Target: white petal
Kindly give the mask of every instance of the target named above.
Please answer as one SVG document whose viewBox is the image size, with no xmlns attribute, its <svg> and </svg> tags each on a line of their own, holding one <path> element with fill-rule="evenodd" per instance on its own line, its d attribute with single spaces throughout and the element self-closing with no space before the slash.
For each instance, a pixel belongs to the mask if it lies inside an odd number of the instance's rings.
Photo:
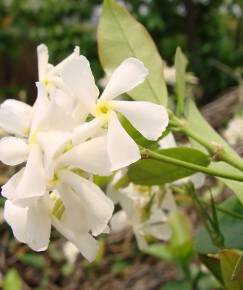
<svg viewBox="0 0 243 290">
<path fill-rule="evenodd" d="M 79 46 L 75 46 L 75 49 L 74 47 L 73 53 L 72 53 L 62 61 L 54 67 L 52 71 L 50 72 L 53 74 L 61 74 L 67 64 L 74 59 L 76 59 L 80 54 L 80 50 Z"/>
<path fill-rule="evenodd" d="M 94 78 L 88 61 L 83 55 L 79 57 L 71 60 L 64 68 L 62 72 L 62 77 L 64 82 L 73 93 L 75 97 L 79 99 L 87 109 L 91 110 L 95 104 L 99 94 L 99 90 L 95 84 Z"/>
<path fill-rule="evenodd" d="M 75 121 L 73 120 L 72 116 L 68 115 L 68 112 L 66 113 L 65 109 L 61 107 L 53 100 L 49 101 L 46 96 L 46 92 L 43 86 L 39 83 L 37 84 L 38 92 L 38 96 L 36 102 L 34 106 L 34 114 L 33 121 L 31 129 L 31 133 L 39 132 L 37 130 L 46 131 L 56 131 L 61 130 L 59 131 L 69 130 L 73 128 L 73 127 L 77 125 Z"/>
<path fill-rule="evenodd" d="M 2 186 L 2 190 L 1 195 L 10 200 L 13 200 L 15 196 L 16 193 L 15 192 L 18 184 L 20 180 L 21 179 L 24 172 L 25 168 L 22 168 L 22 169 L 12 176 L 5 185 Z"/>
<path fill-rule="evenodd" d="M 13 204 L 11 201 L 7 200 L 5 203 L 4 210 L 4 217 L 6 221 L 11 227 L 14 235 L 17 240 L 21 242 L 25 243 L 26 239 L 26 227 L 27 213 L 28 209 L 19 207 Z"/>
<path fill-rule="evenodd" d="M 33 250 L 38 251 L 43 251 L 47 249 L 49 242 L 51 230 L 51 219 L 47 208 L 44 207 L 40 199 L 37 204 L 32 205 L 34 206 L 29 207 L 27 212 L 26 229 L 26 242 Z"/>
<path fill-rule="evenodd" d="M 84 257 L 90 262 L 92 262 L 95 258 L 97 254 L 99 248 L 99 244 L 90 234 L 86 233 L 78 233 L 69 228 L 65 227 L 61 222 L 55 219 L 52 223 L 60 233 L 75 245 L 79 250 Z"/>
<path fill-rule="evenodd" d="M 104 121 L 100 118 L 94 118 L 93 120 L 84 123 L 74 129 L 72 139 L 72 143 L 75 145 L 79 144 L 85 141 L 90 138 L 92 138 L 96 136 L 100 133 L 101 128 L 104 123 Z"/>
<path fill-rule="evenodd" d="M 172 193 L 168 192 L 167 192 L 162 202 L 162 206 L 161 204 L 162 209 L 169 212 L 175 210 L 176 208 L 176 204 L 175 199 Z"/>
<path fill-rule="evenodd" d="M 141 251 L 145 251 L 147 249 L 148 245 L 148 244 L 141 229 L 140 230 L 140 226 L 136 226 L 135 228 L 134 226 L 134 232 L 138 246 L 138 247 Z"/>
<path fill-rule="evenodd" d="M 140 101 L 113 101 L 112 103 L 115 110 L 116 110 L 125 116 L 138 131 L 146 138 L 150 140 L 157 140 L 161 135 L 168 125 L 169 120 L 168 115 L 166 109 L 162 106 L 152 103 Z"/>
<path fill-rule="evenodd" d="M 173 148 L 177 146 L 176 143 L 175 139 L 172 133 L 171 132 L 168 134 L 158 142 L 160 146 L 160 148 L 164 148 L 162 149 L 169 148 Z"/>
<path fill-rule="evenodd" d="M 15 202 L 18 202 L 19 206 L 21 203 L 23 206 L 27 203 L 28 204 L 35 200 L 39 197 L 44 195 L 46 191 L 46 182 L 42 158 L 43 158 L 41 150 L 38 145 L 34 145 L 31 149 L 27 163 L 22 177 L 17 186 L 16 191 L 16 195 L 14 199 Z"/>
<path fill-rule="evenodd" d="M 100 175 L 102 176 L 111 174 L 111 166 L 107 150 L 106 137 L 98 137 L 80 144 L 61 156 L 58 161 L 58 167 L 73 166 L 71 167 L 79 168 L 87 172 L 94 174 Z"/>
<path fill-rule="evenodd" d="M 205 180 L 206 178 L 204 174 L 202 173 L 198 173 L 194 174 L 191 176 L 189 178 L 193 184 L 195 188 L 195 189 L 199 189 L 200 188 L 205 184 Z"/>
<path fill-rule="evenodd" d="M 117 69 L 113 72 L 109 81 L 103 93 L 102 92 L 101 100 L 109 100 L 113 99 L 118 96 L 131 90 L 140 84 L 144 81 L 148 74 L 148 70 L 147 70 L 142 62 L 135 58 L 128 58 L 119 65 Z"/>
<path fill-rule="evenodd" d="M 47 46 L 43 44 L 41 44 L 37 47 L 38 65 L 38 69 L 39 81 L 43 79 L 45 76 L 47 72 L 48 65 L 48 61 L 49 57 L 48 50 Z"/>
<path fill-rule="evenodd" d="M 112 166 L 112 170 L 120 169 L 129 165 L 135 162 L 140 159 L 140 154 L 138 146 L 125 130 L 120 123 L 115 113 L 112 113 L 111 117 L 109 118 L 108 125 L 107 144 L 108 148 L 108 152 Z"/>
<path fill-rule="evenodd" d="M 166 241 L 170 239 L 171 235 L 171 230 L 169 225 L 167 224 L 159 224 L 155 225 L 155 224 L 153 225 L 149 225 L 144 228 L 144 231 L 145 235 L 150 235 L 160 240 Z"/>
<path fill-rule="evenodd" d="M 25 161 L 26 161 L 29 149 L 28 145 L 22 140 L 24 139 L 13 137 L 5 137 L 0 140 L 0 160 L 4 163 L 11 166 L 17 165 Z"/>
<path fill-rule="evenodd" d="M 112 202 L 104 193 L 100 188 L 90 181 L 83 178 L 67 170 L 64 170 L 60 173 L 60 177 L 62 181 L 69 185 L 80 199 L 87 211 L 87 215 L 88 223 L 89 227 L 94 235 L 98 235 L 103 232 L 107 225 L 112 215 L 113 210 L 114 206 Z"/>
<path fill-rule="evenodd" d="M 37 138 L 40 145 L 44 153 L 44 165 L 47 175 L 51 178 L 54 168 L 55 164 L 54 162 L 54 158 L 64 150 L 70 140 L 70 133 L 66 132 L 54 131 L 50 131 L 52 132 L 42 132 L 38 134 Z"/>
<path fill-rule="evenodd" d="M 3 129 L 11 134 L 13 134 L 21 136 L 27 136 L 28 134 L 28 129 L 29 131 L 32 115 L 32 107 L 22 102 L 16 100 L 12 100 L 10 99 L 3 102 L 0 107 L 0 125 Z"/>
<path fill-rule="evenodd" d="M 117 212 L 113 215 L 113 216 L 110 223 L 112 232 L 119 232 L 123 230 L 129 225 L 129 221 L 127 216 L 125 212 L 126 211 L 121 210 Z"/>
</svg>

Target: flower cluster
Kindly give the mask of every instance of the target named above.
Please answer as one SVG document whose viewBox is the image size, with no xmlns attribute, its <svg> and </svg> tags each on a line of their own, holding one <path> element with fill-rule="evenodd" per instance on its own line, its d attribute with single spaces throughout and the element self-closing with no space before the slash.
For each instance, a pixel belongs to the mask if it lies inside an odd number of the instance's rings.
<svg viewBox="0 0 243 290">
<path fill-rule="evenodd" d="M 36 84 L 38 92 L 36 102 L 31 106 L 16 100 L 5 100 L 0 107 L 0 125 L 9 135 L 0 140 L 0 160 L 4 163 L 11 166 L 23 164 L 22 168 L 2 187 L 2 194 L 6 199 L 4 211 L 4 217 L 11 227 L 16 238 L 21 242 L 28 244 L 33 250 L 40 251 L 45 250 L 48 246 L 52 225 L 78 248 L 85 258 L 91 261 L 95 258 L 98 247 L 98 243 L 95 237 L 110 230 L 108 224 L 112 216 L 114 207 L 113 201 L 92 181 L 95 175 L 106 176 L 135 162 L 140 159 L 139 147 L 128 134 L 120 122 L 121 115 L 127 118 L 133 126 L 146 138 L 150 140 L 157 140 L 168 125 L 168 117 L 165 107 L 156 104 L 140 101 L 126 101 L 117 98 L 143 82 L 149 73 L 140 60 L 133 58 L 129 58 L 123 61 L 113 73 L 104 91 L 99 95 L 99 90 L 95 83 L 88 60 L 79 53 L 79 47 L 75 48 L 73 53 L 56 66 L 50 64 L 48 58 L 48 48 L 43 44 L 38 47 L 38 61 L 39 79 Z"/>
</svg>

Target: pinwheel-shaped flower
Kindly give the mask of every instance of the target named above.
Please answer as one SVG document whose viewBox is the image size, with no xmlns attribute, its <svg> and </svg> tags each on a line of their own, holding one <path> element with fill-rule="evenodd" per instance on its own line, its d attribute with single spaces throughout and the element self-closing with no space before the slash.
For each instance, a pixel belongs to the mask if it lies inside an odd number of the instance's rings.
<svg viewBox="0 0 243 290">
<path fill-rule="evenodd" d="M 98 128 L 107 126 L 107 148 L 113 171 L 114 170 L 124 167 L 136 161 L 140 158 L 140 153 L 137 145 L 124 129 L 119 120 L 119 114 L 125 116 L 138 131 L 146 138 L 152 140 L 157 140 L 168 125 L 168 117 L 165 107 L 152 103 L 140 101 L 133 101 L 113 100 L 117 97 L 131 90 L 143 82 L 148 74 L 148 70 L 144 66 L 142 62 L 134 58 L 128 58 L 114 71 L 104 91 L 98 100 L 99 91 L 95 84 L 94 78 L 91 71 L 89 63 L 85 57 L 81 56 L 72 59 L 63 67 L 62 74 L 63 81 L 70 91 L 72 96 L 79 100 L 88 113 L 93 116 L 93 120 L 85 124 L 86 128 L 89 128 L 89 137 L 96 133 Z M 79 131 L 83 133 L 84 128 L 81 124 L 80 128 L 76 128 L 76 141 L 77 143 Z"/>
</svg>

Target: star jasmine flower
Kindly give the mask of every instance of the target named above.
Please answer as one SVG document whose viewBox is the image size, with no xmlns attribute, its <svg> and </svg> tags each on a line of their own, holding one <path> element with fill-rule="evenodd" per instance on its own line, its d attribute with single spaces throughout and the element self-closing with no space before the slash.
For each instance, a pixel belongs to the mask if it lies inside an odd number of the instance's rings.
<svg viewBox="0 0 243 290">
<path fill-rule="evenodd" d="M 84 257 L 91 261 L 95 258 L 98 248 L 98 243 L 93 236 L 96 236 L 105 231 L 109 220 L 113 211 L 113 204 L 96 185 L 74 173 L 63 170 L 58 178 L 58 190 L 54 189 L 49 193 L 42 196 L 36 202 L 23 207 L 10 200 L 6 200 L 4 211 L 4 217 L 11 227 L 15 236 L 19 241 L 28 244 L 34 251 L 42 251 L 47 249 L 49 242 L 52 225 L 62 234 L 77 247 Z M 12 182 L 12 190 L 14 190 L 14 185 Z"/>
<path fill-rule="evenodd" d="M 138 131 L 146 138 L 152 140 L 157 140 L 162 133 L 166 128 L 168 124 L 168 117 L 165 107 L 152 103 L 140 101 L 127 101 L 113 100 L 117 97 L 131 90 L 143 82 L 148 74 L 148 70 L 144 66 L 142 62 L 134 58 L 129 58 L 122 62 L 118 68 L 113 73 L 105 89 L 99 98 L 99 91 L 95 84 L 94 78 L 92 74 L 88 60 L 84 56 L 74 58 L 64 66 L 61 75 L 65 84 L 69 89 L 73 97 L 78 99 L 93 118 L 86 127 L 90 126 L 89 137 L 97 133 L 98 128 L 107 127 L 107 148 L 113 171 L 114 170 L 124 167 L 140 159 L 140 154 L 138 146 L 128 134 L 122 126 L 119 120 L 119 114 L 125 116 Z M 79 130 L 83 133 L 83 128 L 81 124 L 80 128 L 76 128 L 76 142 L 78 142 L 78 136 Z"/>
<path fill-rule="evenodd" d="M 55 134 L 55 146 L 52 146 L 49 151 L 55 151 L 55 148 L 66 138 L 68 133 L 73 127 L 75 123 L 54 100 L 49 100 L 43 95 L 41 90 L 39 90 L 37 99 L 33 107 L 27 105 L 21 102 L 13 100 L 6 100 L 0 107 L 0 125 L 10 134 L 15 135 L 5 137 L 0 140 L 0 160 L 7 165 L 18 165 L 24 162 L 26 162 L 24 169 L 17 173 L 17 176 L 22 176 L 16 191 L 16 199 L 33 199 L 45 193 L 46 184 L 45 175 L 45 164 L 41 161 L 44 159 L 42 150 L 39 141 L 39 135 L 43 132 L 53 131 L 52 134 L 56 131 L 60 131 L 59 134 Z"/>
<path fill-rule="evenodd" d="M 163 193 L 159 187 L 138 186 L 131 183 L 127 187 L 118 190 L 111 184 L 108 189 L 108 194 L 114 202 L 119 203 L 122 209 L 114 214 L 111 220 L 111 230 L 114 232 L 118 232 L 128 227 L 132 227 L 134 233 L 139 247 L 142 250 L 146 250 L 148 245 L 147 241 L 147 237 L 151 237 L 165 241 L 169 240 L 171 233 L 170 227 L 167 223 L 167 215 L 176 208 L 174 198 L 170 192 Z M 118 178 L 116 174 L 115 179 Z"/>
</svg>

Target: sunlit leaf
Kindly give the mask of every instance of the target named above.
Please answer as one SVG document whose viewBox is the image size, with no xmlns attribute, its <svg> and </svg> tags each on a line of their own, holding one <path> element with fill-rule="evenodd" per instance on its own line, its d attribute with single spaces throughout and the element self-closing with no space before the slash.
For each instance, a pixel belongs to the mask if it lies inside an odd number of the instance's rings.
<svg viewBox="0 0 243 290">
<path fill-rule="evenodd" d="M 128 170 L 128 175 L 131 181 L 137 184 L 146 185 L 153 185 L 162 184 L 174 181 L 191 175 L 195 173 L 195 170 L 185 168 L 162 161 L 149 159 L 142 159 L 135 163 L 130 166 Z M 198 150 L 186 147 L 179 147 L 177 148 L 163 149 L 156 151 L 162 154 L 180 160 L 204 166 L 209 166 L 210 161 L 207 155 Z"/>
<path fill-rule="evenodd" d="M 184 100 L 186 93 L 186 69 L 188 62 L 185 56 L 181 50 L 179 46 L 176 51 L 175 59 L 176 77 L 176 86 L 177 106 L 177 115 L 181 115 L 183 114 Z"/>
<path fill-rule="evenodd" d="M 160 104 L 166 105 L 167 99 L 167 91 L 163 74 L 163 62 L 154 43 L 146 29 L 140 23 L 136 21 L 126 9 L 118 4 L 113 0 L 105 0 L 98 28 L 98 50 L 101 63 L 106 73 L 110 75 L 115 68 L 125 59 L 131 57 L 135 57 L 142 61 L 149 70 L 149 75 L 143 84 L 128 93 L 134 100 L 140 100 L 149 101 Z"/>
<path fill-rule="evenodd" d="M 209 142 L 215 142 L 223 145 L 226 151 L 233 155 L 237 158 L 241 158 L 237 154 L 227 143 L 208 123 L 203 117 L 195 105 L 194 102 L 188 99 L 186 103 L 187 104 L 186 109 L 186 117 L 189 123 L 190 128 L 191 128 L 197 132 L 199 132 L 201 137 L 205 138 Z M 232 190 L 234 191 L 237 196 L 243 204 L 243 192 L 242 188 L 243 184 L 242 182 L 235 181 L 227 179 L 219 178 L 222 181 Z M 240 173 L 242 172 L 223 162 L 214 162 L 210 164 L 209 168 L 212 168 L 234 174 Z M 191 142 L 195 148 L 199 148 L 203 150 L 202 146 L 192 140 Z"/>
</svg>

